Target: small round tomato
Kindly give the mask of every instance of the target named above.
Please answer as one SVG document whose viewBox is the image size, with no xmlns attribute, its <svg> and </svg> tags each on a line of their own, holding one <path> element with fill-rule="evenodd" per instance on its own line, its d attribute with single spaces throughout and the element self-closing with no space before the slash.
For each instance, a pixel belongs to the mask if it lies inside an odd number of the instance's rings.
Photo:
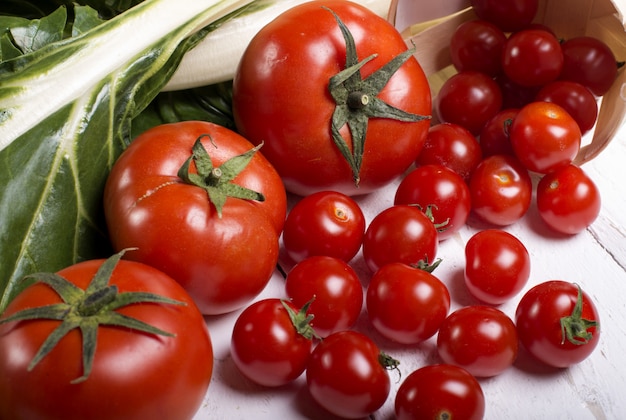
<svg viewBox="0 0 626 420">
<path fill-rule="evenodd" d="M 611 49 L 602 41 L 596 38 L 589 36 L 580 36 L 565 40 L 561 45 L 564 57 L 564 63 L 563 70 L 560 76 L 561 79 L 578 82 L 589 89 L 597 96 L 602 96 L 608 91 L 617 77 L 618 67 L 616 58 Z"/>
<path fill-rule="evenodd" d="M 537 94 L 535 100 L 555 103 L 559 105 L 569 113 L 577 122 L 582 135 L 592 129 L 596 122 L 598 111 L 598 105 L 595 97 L 591 91 L 579 83 L 565 80 L 557 80 L 543 87 Z"/>
<path fill-rule="evenodd" d="M 506 1 L 496 0 L 472 0 L 471 3 L 475 12 L 480 19 L 484 19 L 491 22 L 496 25 L 502 30 L 506 32 L 513 32 L 521 30 L 530 25 L 537 13 L 539 5 L 537 0 L 510 0 Z"/>
<path fill-rule="evenodd" d="M 447 287 L 437 278 L 426 270 L 418 267 L 414 267 L 401 263 L 391 263 L 382 267 L 373 275 L 367 288 L 366 305 L 369 319 L 374 328 L 382 335 L 389 339 L 402 344 L 417 344 L 433 336 L 437 331 L 448 314 L 450 306 L 450 297 Z"/>
<path fill-rule="evenodd" d="M 445 81 L 433 102 L 434 111 L 440 122 L 446 122 L 455 123 L 464 127 L 475 135 L 479 134 L 486 121 L 495 115 L 502 108 L 502 93 L 497 83 L 489 76 L 483 73 L 475 71 L 463 71 L 455 74 Z"/>
<path fill-rule="evenodd" d="M 332 190 L 351 195 L 368 193 L 388 184 L 407 170 L 421 149 L 429 126 L 432 103 L 428 81 L 421 67 L 394 26 L 367 8 L 354 2 L 325 0 L 300 4 L 279 15 L 255 35 L 244 52 L 233 80 L 233 113 L 238 132 L 255 144 L 264 142 L 263 153 L 279 172 L 288 191 L 304 196 L 321 190 Z"/>
<path fill-rule="evenodd" d="M 397 362 L 389 358 L 384 358 L 393 365 L 388 366 L 381 363 L 381 351 L 373 341 L 365 335 L 356 331 L 350 330 L 334 333 L 327 337 L 318 344 L 313 351 L 306 372 L 307 387 L 311 395 L 316 402 L 330 412 L 344 418 L 359 418 L 366 417 L 381 407 L 388 398 L 390 391 L 390 380 L 387 369 L 397 366 Z"/>
<path fill-rule="evenodd" d="M 408 205 L 395 205 L 384 210 L 374 217 L 366 231 L 363 244 L 363 258 L 368 268 L 374 273 L 384 265 L 393 262 L 401 262 L 407 264 L 417 264 L 421 261 L 427 263 L 434 262 L 437 254 L 438 246 L 438 234 L 434 224 L 418 206 Z"/>
<path fill-rule="evenodd" d="M 465 283 L 471 295 L 483 302 L 496 305 L 506 302 L 521 291 L 529 279 L 531 265 L 529 253 L 523 243 L 517 238 L 508 232 L 497 229 L 487 229 L 474 234 L 467 242 L 465 248 L 465 262 L 464 277 Z"/>
<path fill-rule="evenodd" d="M 564 58 L 559 41 L 552 33 L 539 29 L 527 29 L 512 34 L 508 39 L 504 47 L 502 55 L 502 68 L 507 77 L 516 83 L 523 86 L 542 86 L 555 80 L 559 77 L 564 66 Z"/>
<path fill-rule="evenodd" d="M 442 324 L 437 337 L 437 347 L 438 353 L 444 362 L 462 367 L 475 376 L 480 377 L 490 377 L 498 375 L 511 366 L 517 358 L 518 350 L 518 339 L 515 324 L 504 312 L 492 307 L 476 305 L 461 308 L 450 314 Z"/>
<path fill-rule="evenodd" d="M 580 362 L 587 358 L 593 351 L 599 342 L 600 332 L 599 315 L 592 299 L 578 285 L 560 280 L 551 280 L 539 284 L 527 291 L 521 299 L 516 309 L 515 320 L 520 341 L 530 354 L 540 361 L 553 367 L 564 368 Z"/>
<path fill-rule="evenodd" d="M 480 135 L 480 145 L 483 157 L 501 154 L 502 155 L 515 155 L 510 140 L 510 136 L 509 132 L 511 124 L 517 115 L 519 109 L 515 108 L 508 108 L 502 110 L 489 120 L 487 122 L 483 128 Z"/>
<path fill-rule="evenodd" d="M 480 146 L 475 136 L 466 129 L 460 125 L 452 123 L 440 123 L 434 125 L 429 129 L 427 139 L 421 152 L 418 156 L 415 163 L 419 166 L 434 164 L 442 165 L 452 170 L 460 175 L 466 182 L 475 168 L 482 158 Z"/>
<path fill-rule="evenodd" d="M 301 307 L 310 302 L 307 312 L 315 317 L 310 321 L 318 336 L 325 337 L 332 333 L 351 328 L 356 322 L 361 312 L 363 304 L 363 287 L 357 274 L 351 266 L 341 259 L 325 256 L 312 256 L 298 263 L 287 273 L 285 284 L 286 293 L 296 307 Z"/>
<path fill-rule="evenodd" d="M 522 163 L 528 170 L 544 174 L 548 173 L 571 163 L 579 152 L 582 138 L 580 129 L 576 121 L 560 106 L 555 103 L 547 102 L 533 102 L 520 109 L 510 129 L 510 140 L 516 155 Z"/>
<path fill-rule="evenodd" d="M 286 219 L 283 232 L 283 242 L 286 253 L 293 261 L 298 262 L 315 255 L 325 255 L 348 261 L 354 257 L 361 247 L 366 225 L 366 221 L 361 209 L 356 201 L 347 195 L 333 191 L 319 191 L 303 198 L 295 204 L 289 212 Z"/>
<path fill-rule="evenodd" d="M 501 71 L 501 54 L 507 39 L 503 31 L 492 23 L 482 20 L 471 20 L 465 22 L 458 26 L 452 35 L 450 42 L 450 54 L 452 62 L 457 71 L 465 71 L 469 70 L 478 71 L 494 77 Z"/>
<path fill-rule="evenodd" d="M 527 170 L 515 156 L 505 155 L 494 155 L 484 159 L 475 170 L 469 184 L 473 212 L 486 222 L 500 226 L 510 225 L 521 219 L 529 209 L 532 197 L 532 181 Z"/>
<path fill-rule="evenodd" d="M 599 190 L 593 181 L 579 166 L 569 165 L 556 171 L 546 175 L 538 182 L 536 199 L 540 217 L 549 227 L 559 232 L 567 234 L 575 234 L 585 229 L 594 222 L 601 210 L 601 198 Z"/>
<path fill-rule="evenodd" d="M 306 314 L 300 311 L 289 302 L 274 298 L 268 298 L 253 303 L 244 309 L 237 318 L 232 331 L 230 353 L 235 364 L 241 373 L 250 380 L 261 385 L 271 387 L 281 386 L 291 382 L 300 376 L 306 368 L 312 348 L 312 340 L 314 333 L 310 325 L 305 322 Z"/>
<path fill-rule="evenodd" d="M 408 375 L 398 389 L 395 399 L 395 412 L 397 420 L 442 419 L 482 420 L 485 412 L 485 398 L 480 384 L 473 375 L 458 366 L 446 364 L 437 364 L 425 366 L 414 371 Z"/>
<path fill-rule="evenodd" d="M 104 193 L 104 211 L 113 249 L 139 248 L 123 257 L 150 265 L 166 273 L 183 285 L 204 314 L 222 314 L 242 307 L 261 292 L 274 272 L 279 252 L 279 236 L 283 226 L 286 212 L 286 193 L 279 175 L 253 145 L 237 133 L 212 123 L 195 121 L 159 125 L 139 135 L 116 161 L 107 180 Z"/>
<path fill-rule="evenodd" d="M 33 274 L 35 283 L 23 290 L 6 308 L 0 328 L 0 419 L 44 419 L 93 420 L 167 418 L 192 419 L 202 404 L 211 380 L 213 365 L 212 343 L 203 317 L 191 298 L 175 280 L 155 268 L 139 263 L 120 259 L 121 253 L 106 260 L 91 260 L 78 263 L 53 274 Z M 54 310 L 54 316 L 40 319 L 26 318 L 10 320 L 24 309 L 27 315 L 35 309 L 46 313 L 45 307 Z M 45 353 L 47 345 L 53 346 Z"/>
<path fill-rule="evenodd" d="M 442 165 L 427 165 L 418 167 L 409 173 L 400 183 L 395 193 L 394 204 L 417 205 L 424 210 L 431 205 L 433 222 L 437 227 L 438 237 L 440 241 L 448 238 L 464 226 L 468 218 L 471 208 L 469 188 L 463 178 L 455 172 Z"/>
</svg>

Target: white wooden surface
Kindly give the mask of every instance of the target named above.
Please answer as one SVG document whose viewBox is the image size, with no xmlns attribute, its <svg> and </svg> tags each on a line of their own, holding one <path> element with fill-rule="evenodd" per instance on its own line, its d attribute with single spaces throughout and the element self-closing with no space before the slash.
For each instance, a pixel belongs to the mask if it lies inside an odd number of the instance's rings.
<svg viewBox="0 0 626 420">
<path fill-rule="evenodd" d="M 552 233 L 543 225 L 533 205 L 523 220 L 504 229 L 520 238 L 526 244 L 532 259 L 531 277 L 524 291 L 537 283 L 551 279 L 560 279 L 579 283 L 595 301 L 599 309 L 602 335 L 600 342 L 594 353 L 582 363 L 563 370 L 550 369 L 536 364 L 522 349 L 514 366 L 497 377 L 480 380 L 486 397 L 486 419 L 596 419 L 623 419 L 626 412 L 626 259 L 626 125 L 623 125 L 615 139 L 599 157 L 583 166 L 600 188 L 603 201 L 602 213 L 591 227 L 575 236 L 564 236 Z M 214 342 L 215 360 L 213 379 L 204 404 L 193 420 L 212 419 L 333 419 L 330 415 L 317 407 L 308 394 L 303 374 L 294 384 L 276 389 L 268 389 L 255 385 L 241 376 L 229 355 L 230 331 L 239 312 L 207 320 Z M 439 255 L 444 260 L 435 273 L 451 289 L 452 310 L 475 302 L 464 289 L 462 274 L 464 263 L 464 245 L 473 233 L 486 226 L 471 217 L 468 225 L 455 236 L 441 243 Z M 401 361 L 402 379 L 419 367 L 439 361 L 434 338 L 413 347 L 394 345 L 371 330 L 364 310 L 356 328 L 369 334 L 383 350 Z M 392 204 L 396 183 L 375 194 L 358 198 L 368 220 L 383 209 Z M 392 390 L 386 404 L 373 415 L 375 419 L 392 420 L 394 396 L 401 383 L 396 373 L 391 372 Z M 258 299 L 269 297 L 284 297 L 282 278 L 277 272 Z M 353 261 L 365 286 L 370 276 L 359 253 Z M 512 317 L 521 294 L 499 308 Z"/>
</svg>

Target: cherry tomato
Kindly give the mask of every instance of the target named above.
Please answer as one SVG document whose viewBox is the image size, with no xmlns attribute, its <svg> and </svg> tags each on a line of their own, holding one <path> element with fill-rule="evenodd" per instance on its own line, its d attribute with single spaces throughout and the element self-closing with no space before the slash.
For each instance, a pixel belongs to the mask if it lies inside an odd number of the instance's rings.
<svg viewBox="0 0 626 420">
<path fill-rule="evenodd" d="M 581 36 L 565 40 L 561 46 L 564 57 L 564 65 L 560 78 L 564 80 L 568 80 L 577 82 L 585 86 L 589 89 L 597 96 L 602 96 L 609 90 L 616 78 L 618 69 L 615 56 L 610 48 L 602 41 L 596 38 L 588 36 Z"/>
<path fill-rule="evenodd" d="M 491 307 L 478 305 L 460 308 L 448 316 L 441 326 L 437 338 L 437 350 L 444 363 L 452 364 L 462 367 L 475 376 L 480 377 L 490 377 L 498 375 L 511 366 L 517 358 L 518 350 L 518 339 L 515 324 L 507 315 L 498 309 Z"/>
<path fill-rule="evenodd" d="M 429 130 L 427 139 L 421 152 L 416 159 L 416 165 L 421 166 L 431 164 L 440 164 L 452 170 L 460 175 L 464 180 L 468 181 L 472 172 L 481 160 L 482 156 L 480 146 L 474 135 L 465 128 L 460 125 L 452 123 L 440 123 L 432 126 Z"/>
<path fill-rule="evenodd" d="M 365 218 L 357 202 L 347 195 L 333 191 L 321 191 L 302 198 L 294 205 L 288 214 L 285 223 L 283 233 L 283 241 L 285 250 L 288 256 L 297 263 L 311 256 L 320 255 L 332 256 L 347 261 L 351 260 L 357 253 L 361 247 L 366 225 Z"/>
<path fill-rule="evenodd" d="M 595 221 L 601 209 L 601 198 L 599 190 L 593 181 L 579 166 L 569 165 L 556 171 L 546 175 L 541 179 L 537 187 L 537 205 L 541 219 L 551 228 L 559 232 L 567 234 L 575 234 L 585 229 Z"/>
<path fill-rule="evenodd" d="M 388 398 L 390 391 L 390 379 L 387 371 L 389 367 L 394 367 L 397 362 L 392 359 L 392 366 L 381 364 L 381 352 L 374 342 L 364 334 L 351 330 L 334 333 L 327 337 L 318 344 L 313 351 L 306 371 L 307 387 L 314 400 L 321 406 L 333 414 L 346 418 L 359 418 L 366 417 L 381 407 Z"/>
<path fill-rule="evenodd" d="M 419 207 L 410 205 L 395 205 L 384 210 L 374 217 L 366 231 L 363 244 L 363 259 L 370 270 L 373 274 L 384 265 L 393 262 L 401 262 L 407 264 L 417 264 L 421 261 L 428 263 L 434 262 L 437 254 L 438 246 L 438 234 L 434 224 Z"/>
<path fill-rule="evenodd" d="M 595 97 L 591 91 L 579 83 L 565 80 L 557 80 L 543 87 L 537 94 L 535 101 L 542 101 L 557 103 L 571 115 L 577 123 L 583 135 L 594 126 L 597 118 L 598 110 L 598 105 Z"/>
<path fill-rule="evenodd" d="M 465 283 L 471 295 L 485 303 L 496 305 L 504 303 L 519 293 L 526 284 L 529 278 L 531 265 L 529 253 L 523 243 L 517 238 L 508 232 L 497 229 L 487 229 L 474 234 L 465 245 L 465 257 L 466 261 L 464 273 Z"/>
<path fill-rule="evenodd" d="M 374 328 L 382 335 L 389 339 L 402 344 L 417 344 L 433 336 L 437 331 L 448 314 L 450 306 L 450 297 L 447 287 L 437 278 L 426 270 L 401 263 L 391 263 L 382 267 L 373 275 L 367 288 L 366 305 L 369 319 Z"/>
<path fill-rule="evenodd" d="M 485 398 L 480 384 L 473 375 L 458 366 L 446 364 L 437 364 L 422 367 L 414 371 L 405 378 L 397 392 L 395 399 L 395 412 L 397 420 L 442 419 L 482 420 L 485 412 Z"/>
<path fill-rule="evenodd" d="M 308 313 L 314 315 L 311 324 L 319 336 L 326 337 L 332 333 L 351 328 L 356 322 L 361 312 L 363 304 L 363 289 L 359 277 L 353 268 L 341 259 L 325 256 L 314 256 L 306 259 L 297 264 L 288 272 L 285 282 L 286 293 L 296 307 L 302 307 L 312 300 L 308 309 Z"/>
<path fill-rule="evenodd" d="M 486 123 L 481 132 L 480 137 L 480 145 L 483 157 L 501 154 L 504 155 L 515 155 L 510 140 L 510 127 L 520 109 L 514 108 L 508 108 L 499 112 Z"/>
<path fill-rule="evenodd" d="M 506 1 L 496 0 L 472 0 L 471 3 L 475 12 L 479 18 L 489 21 L 498 26 L 502 30 L 506 32 L 513 32 L 521 30 L 530 25 L 537 13 L 538 9 L 538 0 L 510 0 Z"/>
<path fill-rule="evenodd" d="M 514 82 L 523 86 L 542 86 L 555 80 L 559 77 L 564 66 L 564 58 L 559 41 L 552 33 L 539 29 L 527 29 L 515 33 L 510 36 L 505 44 L 502 56 L 502 67 L 505 74 Z"/>
<path fill-rule="evenodd" d="M 527 170 L 516 157 L 508 155 L 494 155 L 484 159 L 475 170 L 469 184 L 473 212 L 483 220 L 494 225 L 503 226 L 509 225 L 521 219 L 529 209 L 532 197 L 532 181 Z"/>
<path fill-rule="evenodd" d="M 442 165 L 427 165 L 418 167 L 409 173 L 400 183 L 395 193 L 394 204 L 417 205 L 424 210 L 430 205 L 432 210 L 433 222 L 436 226 L 442 226 L 437 229 L 439 241 L 447 239 L 464 226 L 468 218 L 471 208 L 469 187 L 460 175 Z"/>
<path fill-rule="evenodd" d="M 515 320 L 520 341 L 530 354 L 540 361 L 550 366 L 564 368 L 580 362 L 589 357 L 599 342 L 600 334 L 599 314 L 593 301 L 578 285 L 560 280 L 550 280 L 539 284 L 527 291 L 521 299 L 516 309 Z"/>
<path fill-rule="evenodd" d="M 455 74 L 445 81 L 433 102 L 434 111 L 440 122 L 447 122 L 459 124 L 475 135 L 479 134 L 486 121 L 498 112 L 502 106 L 502 93 L 497 83 L 488 75 L 475 71 L 463 71 Z"/>
<path fill-rule="evenodd" d="M 278 257 L 280 232 L 284 224 L 286 209 L 286 194 L 279 175 L 260 153 L 256 153 L 233 180 L 233 164 L 254 150 L 252 144 L 235 132 L 208 122 L 188 121 L 157 126 L 139 135 L 116 161 L 107 180 L 104 193 L 104 210 L 112 244 L 115 250 L 137 247 L 137 251 L 128 253 L 123 257 L 148 264 L 168 274 L 182 284 L 204 314 L 222 314 L 242 307 L 261 292 L 274 272 Z M 243 199 L 232 196 L 225 198 L 225 188 L 262 194 L 264 198 Z M 198 163 L 207 174 L 198 177 Z"/>
<path fill-rule="evenodd" d="M 411 55 L 403 38 L 394 26 L 365 7 L 352 2 L 330 0 L 310 2 L 293 7 L 260 30 L 250 42 L 240 62 L 233 81 L 233 114 L 238 131 L 256 145 L 264 141 L 263 153 L 281 175 L 288 191 L 304 196 L 317 191 L 332 190 L 350 195 L 367 193 L 386 185 L 405 172 L 415 159 L 425 141 L 431 112 L 431 97 L 428 82 L 417 60 Z M 336 86 L 338 73 L 372 55 L 376 55 L 343 83 Z M 400 54 L 408 54 L 393 75 L 376 72 Z M 335 16 L 346 26 L 353 39 L 356 51 L 346 52 L 347 41 Z M 383 111 L 382 101 L 398 109 L 401 121 Z M 347 96 L 345 87 L 353 93 Z M 346 123 L 351 118 L 350 129 Z"/>
<path fill-rule="evenodd" d="M 501 70 L 501 54 L 507 38 L 503 31 L 492 23 L 482 20 L 470 20 L 459 25 L 452 35 L 450 43 L 450 53 L 452 62 L 457 71 L 466 71 L 470 70 L 482 72 L 491 76 L 496 76 Z"/>
<path fill-rule="evenodd" d="M 211 339 L 203 317 L 191 298 L 175 280 L 155 268 L 136 262 L 122 260 L 104 270 L 113 259 L 83 261 L 55 273 L 66 280 L 65 287 L 43 282 L 43 274 L 36 275 L 36 282 L 15 297 L 3 314 L 3 321 L 20 311 L 52 305 L 66 305 L 70 316 L 62 323 L 69 327 L 81 317 L 82 327 L 75 324 L 31 370 L 29 365 L 47 338 L 62 325 L 60 318 L 11 321 L 0 325 L 0 419 L 22 419 L 26 418 L 82 420 L 86 419 L 103 420 L 130 418 L 165 418 L 192 419 L 203 403 L 212 376 L 213 354 Z M 138 330 L 140 322 L 162 332 Z M 148 298 L 147 293 L 174 301 L 160 302 Z M 91 371 L 83 360 L 90 354 L 91 351 Z M 115 306 L 133 294 L 140 299 L 128 299 L 126 304 Z M 124 327 L 120 321 L 122 316 L 128 317 Z M 96 281 L 96 273 L 105 275 Z"/>
<path fill-rule="evenodd" d="M 510 129 L 510 140 L 516 155 L 522 163 L 528 170 L 544 174 L 548 173 L 571 163 L 580 150 L 582 135 L 577 123 L 561 106 L 550 102 L 534 102 L 527 105 L 520 110 Z"/>
<path fill-rule="evenodd" d="M 235 364 L 241 373 L 250 380 L 261 385 L 271 387 L 281 386 L 290 383 L 303 373 L 307 365 L 312 347 L 313 332 L 310 325 L 306 322 L 299 324 L 307 316 L 289 302 L 274 298 L 268 298 L 252 303 L 241 312 L 234 325 L 231 340 L 230 353 Z"/>
</svg>

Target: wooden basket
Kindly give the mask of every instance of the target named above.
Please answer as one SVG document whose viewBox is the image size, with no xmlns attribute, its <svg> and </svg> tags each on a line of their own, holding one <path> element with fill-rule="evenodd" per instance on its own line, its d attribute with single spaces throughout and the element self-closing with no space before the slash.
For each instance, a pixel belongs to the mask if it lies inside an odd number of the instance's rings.
<svg viewBox="0 0 626 420">
<path fill-rule="evenodd" d="M 410 0 L 399 5 L 399 0 L 392 0 L 388 20 L 402 32 L 409 46 L 417 46 L 415 55 L 429 78 L 433 96 L 437 93 L 443 82 L 455 72 L 449 54 L 449 45 L 450 39 L 457 26 L 466 21 L 477 18 L 468 0 L 440 0 L 436 2 L 438 10 L 426 12 L 427 21 L 421 21 L 420 16 L 425 16 L 422 8 L 417 7 L 418 0 Z M 612 50 L 618 61 L 626 61 L 626 34 L 625 30 L 626 6 L 624 0 L 539 0 L 539 9 L 535 22 L 547 24 L 559 37 L 564 39 L 584 35 L 593 36 L 605 42 Z M 597 156 L 609 143 L 626 119 L 626 69 L 622 68 L 618 73 L 617 79 L 600 101 L 597 122 L 592 134 L 587 136 L 574 163 L 581 165 Z M 411 24 L 405 28 L 398 18 L 410 19 Z M 400 11 L 399 6 L 408 9 Z M 441 15 L 433 17 L 433 13 Z"/>
</svg>

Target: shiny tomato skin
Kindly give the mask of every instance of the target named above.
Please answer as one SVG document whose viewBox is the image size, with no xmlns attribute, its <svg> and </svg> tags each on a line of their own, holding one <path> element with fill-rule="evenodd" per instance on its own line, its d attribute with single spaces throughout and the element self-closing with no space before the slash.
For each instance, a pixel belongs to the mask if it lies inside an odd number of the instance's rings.
<svg viewBox="0 0 626 420">
<path fill-rule="evenodd" d="M 501 54 L 507 38 L 503 31 L 493 24 L 484 20 L 471 20 L 465 22 L 458 26 L 454 32 L 450 41 L 450 53 L 452 62 L 457 71 L 473 70 L 488 74 L 493 77 L 500 73 L 501 69 Z"/>
<path fill-rule="evenodd" d="M 153 303 L 130 305 L 117 309 L 119 313 L 135 318 L 176 335 L 175 337 L 158 336 L 111 326 L 99 326 L 93 369 L 87 380 L 76 384 L 69 383 L 83 374 L 81 331 L 77 329 L 70 331 L 29 373 L 26 368 L 46 338 L 61 322 L 54 320 L 33 320 L 0 324 L 0 364 L 2 371 L 0 378 L 0 419 L 30 419 L 106 420 L 113 419 L 166 418 L 192 419 L 203 402 L 212 376 L 213 356 L 211 341 L 204 319 L 190 297 L 178 283 L 162 272 L 140 263 L 122 260 L 115 267 L 109 284 L 117 285 L 120 293 L 133 291 L 150 292 L 183 302 L 186 305 L 157 304 Z M 4 312 L 3 317 L 27 308 L 59 303 L 61 299 L 50 287 L 42 283 L 35 283 L 14 299 Z M 84 290 L 104 260 L 88 260 L 60 270 L 58 274 Z"/>
<path fill-rule="evenodd" d="M 208 134 L 201 140 L 216 168 L 227 159 L 250 150 L 254 146 L 236 133 L 211 123 L 190 121 L 180 123 L 160 125 L 143 133 L 135 139 L 114 164 L 105 186 L 104 199 L 105 214 L 112 244 L 115 250 L 137 246 L 137 251 L 125 254 L 125 258 L 147 263 L 165 272 L 183 285 L 204 314 L 222 314 L 242 307 L 261 292 L 274 272 L 279 250 L 278 233 L 283 226 L 286 210 L 286 194 L 278 174 L 261 154 L 257 153 L 234 182 L 263 193 L 266 198 L 264 202 L 227 198 L 220 218 L 204 189 L 184 182 L 177 175 L 179 169 L 191 155 L 191 149 L 197 138 Z"/>
<path fill-rule="evenodd" d="M 516 108 L 508 108 L 500 111 L 486 123 L 481 132 L 480 137 L 480 145 L 483 157 L 501 154 L 508 155 L 515 155 L 511 144 L 509 130 L 511 125 L 519 110 Z"/>
<path fill-rule="evenodd" d="M 465 225 L 471 210 L 470 194 L 469 188 L 463 178 L 455 172 L 442 165 L 427 165 L 419 167 L 408 173 L 398 186 L 394 198 L 394 204 L 417 205 L 424 209 L 432 205 L 433 223 L 443 225 L 437 230 L 440 241 L 450 237 Z"/>
<path fill-rule="evenodd" d="M 455 365 L 443 364 L 436 364 L 422 367 L 412 372 L 405 378 L 397 392 L 394 407 L 397 420 L 439 419 L 483 420 L 485 411 L 485 397 L 480 384 L 475 377 L 465 370 Z"/>
<path fill-rule="evenodd" d="M 545 174 L 567 165 L 573 161 L 580 149 L 582 137 L 580 129 L 576 121 L 565 109 L 555 103 L 549 102 L 533 102 L 521 108 L 510 129 L 510 139 L 515 153 L 518 158 L 530 171 Z"/>
<path fill-rule="evenodd" d="M 438 278 L 424 270 L 401 263 L 391 263 L 382 267 L 372 276 L 366 292 L 366 304 L 368 317 L 375 330 L 388 339 L 403 344 L 418 344 L 435 335 L 441 324 L 448 314 L 450 306 L 450 295 L 448 289 Z"/>
<path fill-rule="evenodd" d="M 552 102 L 558 104 L 570 114 L 578 124 L 582 135 L 592 129 L 596 122 L 598 111 L 598 105 L 595 97 L 591 91 L 580 83 L 564 80 L 558 80 L 542 87 L 535 98 L 536 101 Z"/>
<path fill-rule="evenodd" d="M 239 315 L 234 325 L 231 340 L 230 353 L 237 368 L 248 379 L 260 385 L 268 387 L 276 387 L 288 384 L 298 378 L 306 368 L 312 347 L 312 341 L 299 334 L 281 300 L 276 298 L 267 298 L 255 302 L 245 308 Z M 298 313 L 298 308 L 289 302 L 285 301 L 294 311 Z"/>
<path fill-rule="evenodd" d="M 496 25 L 502 30 L 506 32 L 513 32 L 521 30 L 530 25 L 537 13 L 539 5 L 537 0 L 511 0 L 507 1 L 495 0 L 472 0 L 471 3 L 475 12 L 480 19 L 484 19 L 491 22 Z"/>
<path fill-rule="evenodd" d="M 285 288 L 287 295 L 295 306 L 302 307 L 308 302 L 312 300 L 307 313 L 314 315 L 311 324 L 320 337 L 326 337 L 335 332 L 349 329 L 354 326 L 362 310 L 364 298 L 362 285 L 354 268 L 341 259 L 327 256 L 312 256 L 296 264 L 287 274 L 285 281 Z"/>
<path fill-rule="evenodd" d="M 494 155 L 484 159 L 475 170 L 469 184 L 473 212 L 486 222 L 498 226 L 504 226 L 512 224 L 521 219 L 529 209 L 532 198 L 532 182 L 528 171 L 515 156 L 505 155 Z"/>
<path fill-rule="evenodd" d="M 288 191 L 304 196 L 320 190 L 335 190 L 349 195 L 364 194 L 386 185 L 399 176 L 410 166 L 422 147 L 430 121 L 425 119 L 414 124 L 373 117 L 368 125 L 359 185 L 355 186 L 351 170 L 331 137 L 331 119 L 336 105 L 328 89 L 329 79 L 344 69 L 346 58 L 345 42 L 335 19 L 326 7 L 338 15 L 353 35 L 360 60 L 372 54 L 378 54 L 376 58 L 364 65 L 361 71 L 364 79 L 407 48 L 404 40 L 393 26 L 364 7 L 352 2 L 330 0 L 304 3 L 291 9 L 263 28 L 251 41 L 241 60 L 234 78 L 233 95 L 233 112 L 238 131 L 255 144 L 265 142 L 264 153 L 281 175 Z M 428 82 L 417 60 L 410 58 L 393 76 L 377 97 L 402 110 L 424 116 L 431 115 L 431 100 Z M 340 130 L 344 138 L 349 138 L 349 130 L 344 126 Z"/>
<path fill-rule="evenodd" d="M 363 244 L 363 257 L 367 267 L 373 273 L 386 264 L 393 262 L 400 262 L 411 265 L 423 261 L 429 263 L 434 262 L 437 254 L 438 246 L 438 233 L 433 223 L 418 206 L 406 205 L 395 205 L 384 210 L 374 217 L 366 231 Z"/>
<path fill-rule="evenodd" d="M 481 160 L 482 156 L 480 146 L 475 136 L 469 131 L 461 125 L 453 123 L 441 123 L 433 125 L 429 129 L 427 139 L 422 150 L 418 156 L 415 162 L 417 166 L 422 166 L 432 164 L 440 164 L 452 170 L 460 175 L 464 180 L 468 180 L 472 172 Z"/>
<path fill-rule="evenodd" d="M 505 74 L 514 82 L 523 86 L 542 86 L 556 80 L 560 75 L 564 65 L 564 58 L 559 41 L 552 33 L 539 29 L 527 29 L 512 34 L 508 39 L 504 47 L 502 55 L 502 67 Z"/>
<path fill-rule="evenodd" d="M 298 262 L 315 255 L 325 255 L 349 261 L 355 256 L 361 247 L 366 225 L 365 217 L 358 203 L 351 197 L 336 191 L 321 191 L 302 198 L 290 210 L 286 219 L 283 232 L 283 242 L 286 253 L 293 261 Z"/>
<path fill-rule="evenodd" d="M 379 362 L 380 351 L 376 344 L 367 336 L 354 330 L 348 330 L 332 334 L 317 344 L 312 353 L 306 372 L 307 386 L 311 395 L 316 402 L 330 412 L 344 418 L 360 418 L 369 416 L 383 405 L 389 396 L 391 386 L 388 372 Z"/>
<path fill-rule="evenodd" d="M 486 121 L 495 115 L 502 108 L 502 93 L 499 86 L 489 75 L 476 71 L 464 71 L 455 74 L 446 80 L 433 101 L 434 112 L 440 122 L 454 123 L 462 126 L 475 135 L 479 134 Z"/>
<path fill-rule="evenodd" d="M 505 231 L 497 229 L 486 229 L 474 234 L 467 242 L 465 248 L 465 262 L 464 277 L 465 283 L 471 295 L 485 303 L 497 305 L 507 302 L 521 291 L 529 279 L 531 266 L 530 256 L 524 244 L 516 237 Z"/>
<path fill-rule="evenodd" d="M 603 96 L 610 88 L 617 77 L 618 71 L 617 60 L 612 50 L 602 41 L 597 38 L 589 36 L 580 36 L 565 40 L 561 46 L 564 57 L 564 67 L 559 79 L 574 81 L 580 83 L 588 88 L 597 96 Z"/>
<path fill-rule="evenodd" d="M 441 325 L 437 338 L 437 346 L 438 354 L 445 363 L 456 365 L 463 368 L 473 375 L 479 377 L 492 377 L 500 374 L 515 362 L 518 352 L 518 338 L 514 322 L 503 312 L 491 306 L 473 305 L 463 307 L 451 313 Z"/>
<path fill-rule="evenodd" d="M 601 197 L 599 189 L 590 177 L 579 166 L 569 165 L 544 176 L 537 185 L 537 205 L 541 219 L 553 230 L 566 234 L 577 234 L 592 224 L 599 215 L 601 208 Z"/>
<path fill-rule="evenodd" d="M 578 296 L 578 288 L 575 284 L 561 280 L 550 280 L 538 284 L 526 292 L 519 301 L 515 314 L 515 321 L 518 332 L 520 343 L 538 360 L 549 366 L 560 368 L 565 368 L 578 363 L 590 356 L 598 344 L 601 330 L 599 326 L 592 326 L 586 330 L 593 335 L 586 344 L 574 344 L 563 338 L 560 319 L 572 315 Z M 594 302 L 586 292 L 582 289 L 582 307 L 581 318 L 599 323 L 599 314 Z"/>
</svg>

